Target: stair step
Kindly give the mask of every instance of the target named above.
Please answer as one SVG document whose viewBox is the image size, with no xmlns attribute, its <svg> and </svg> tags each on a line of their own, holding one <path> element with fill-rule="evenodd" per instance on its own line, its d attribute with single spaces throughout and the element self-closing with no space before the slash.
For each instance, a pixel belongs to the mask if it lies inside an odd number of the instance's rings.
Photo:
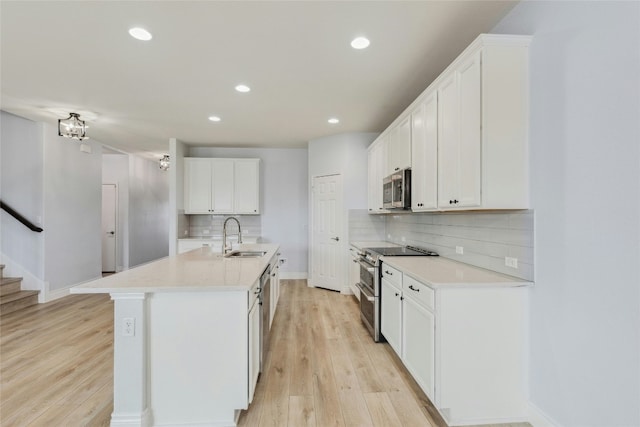
<svg viewBox="0 0 640 427">
<path fill-rule="evenodd" d="M 0 296 L 18 292 L 21 290 L 21 284 L 22 278 L 18 277 L 9 277 L 5 278 L 0 278 Z"/>
<path fill-rule="evenodd" d="M 19 291 L 6 295 L 0 296 L 0 315 L 8 314 L 29 306 L 38 304 L 38 295 L 39 291 Z"/>
</svg>

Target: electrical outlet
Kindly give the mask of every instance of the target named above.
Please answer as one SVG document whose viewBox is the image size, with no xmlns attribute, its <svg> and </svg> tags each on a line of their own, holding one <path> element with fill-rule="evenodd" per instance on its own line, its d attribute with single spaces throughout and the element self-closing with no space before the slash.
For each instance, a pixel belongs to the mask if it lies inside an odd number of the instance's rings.
<svg viewBox="0 0 640 427">
<path fill-rule="evenodd" d="M 460 254 L 460 255 L 464 254 L 464 247 L 460 246 L 456 246 L 456 254 Z"/>
<path fill-rule="evenodd" d="M 505 257 L 505 266 L 517 269 L 518 267 L 518 260 L 517 258 L 509 257 Z"/>
<path fill-rule="evenodd" d="M 281 257 L 280 262 L 281 265 L 286 263 L 287 262 L 287 258 L 282 258 Z"/>
<path fill-rule="evenodd" d="M 242 234 L 249 234 L 249 230 L 247 229 L 243 229 L 242 232 Z"/>
<path fill-rule="evenodd" d="M 123 322 L 122 327 L 123 325 L 122 334 L 124 336 L 134 336 L 135 334 L 135 318 L 129 317 L 125 318 L 123 318 Z"/>
<path fill-rule="evenodd" d="M 389 234 L 387 234 L 387 239 L 391 239 L 391 235 Z"/>
</svg>

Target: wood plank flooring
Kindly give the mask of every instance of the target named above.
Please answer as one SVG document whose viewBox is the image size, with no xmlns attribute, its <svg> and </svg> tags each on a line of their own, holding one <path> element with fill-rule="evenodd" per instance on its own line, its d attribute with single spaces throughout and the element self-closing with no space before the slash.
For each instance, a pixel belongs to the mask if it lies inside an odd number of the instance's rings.
<svg viewBox="0 0 640 427">
<path fill-rule="evenodd" d="M 255 427 L 278 426 L 311 426 L 318 427 L 341 426 L 413 426 L 438 427 L 445 424 L 438 418 L 434 419 L 425 405 L 430 403 L 394 358 L 392 351 L 388 345 L 374 343 L 359 319 L 358 305 L 354 297 L 320 289 L 308 288 L 305 281 L 283 281 L 281 297 L 271 333 L 271 352 L 267 360 L 266 370 L 262 373 L 251 408 L 240 415 L 239 426 Z"/>
<path fill-rule="evenodd" d="M 108 295 L 74 295 L 49 303 L 32 306 L 17 312 L 7 314 L 0 318 L 0 423 L 3 427 L 18 426 L 108 426 L 112 410 L 113 378 L 113 304 Z"/>
<path fill-rule="evenodd" d="M 267 359 L 265 372 L 261 375 L 252 406 L 241 414 L 239 425 L 250 427 L 275 426 L 279 427 L 380 426 L 440 427 L 445 425 L 387 344 L 375 344 L 360 323 L 356 298 L 320 289 L 308 288 L 305 281 L 282 280 L 280 303 L 272 326 L 271 351 Z M 18 313 L 10 313 L 0 318 L 0 423 L 3 427 L 48 426 L 109 426 L 113 402 L 113 304 L 108 295 L 74 295 L 49 303 L 30 307 Z"/>
</svg>

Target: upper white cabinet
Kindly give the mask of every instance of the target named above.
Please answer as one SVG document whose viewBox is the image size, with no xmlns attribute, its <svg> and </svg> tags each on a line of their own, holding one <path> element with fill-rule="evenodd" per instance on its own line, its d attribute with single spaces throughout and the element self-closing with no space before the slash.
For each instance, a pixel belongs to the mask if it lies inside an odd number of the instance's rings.
<svg viewBox="0 0 640 427">
<path fill-rule="evenodd" d="M 412 194 L 412 211 L 428 211 L 437 209 L 438 204 L 437 195 L 438 160 L 438 104 L 437 92 L 433 91 L 411 114 L 412 138 L 412 160 L 413 164 L 411 188 Z"/>
<path fill-rule="evenodd" d="M 259 214 L 259 159 L 229 159 L 207 158 L 185 158 L 185 192 L 185 214 Z"/>
<path fill-rule="evenodd" d="M 382 134 L 389 137 L 389 149 L 386 163 L 388 172 L 405 167 L 407 157 L 412 170 L 412 211 L 482 209 L 529 209 L 528 132 L 529 79 L 528 74 L 528 48 L 531 36 L 494 35 L 484 34 L 478 37 Z"/>
<path fill-rule="evenodd" d="M 387 136 L 383 135 L 373 142 L 368 151 L 368 209 L 369 213 L 384 213 L 388 211 L 383 208 L 383 193 L 382 191 L 383 179 L 386 175 L 386 165 L 388 142 Z"/>
<path fill-rule="evenodd" d="M 236 214 L 259 214 L 259 159 L 239 159 L 234 161 L 234 165 L 235 169 L 234 176 L 235 181 L 234 186 L 234 210 Z"/>
<path fill-rule="evenodd" d="M 389 135 L 387 165 L 385 176 L 387 176 L 399 170 L 411 167 L 411 136 L 411 116 L 408 115 L 390 130 Z"/>
</svg>

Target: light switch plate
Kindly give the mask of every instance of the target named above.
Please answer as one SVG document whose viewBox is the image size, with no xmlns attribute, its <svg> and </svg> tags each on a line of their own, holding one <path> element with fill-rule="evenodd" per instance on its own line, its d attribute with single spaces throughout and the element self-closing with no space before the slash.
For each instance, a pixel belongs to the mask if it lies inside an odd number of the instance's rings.
<svg viewBox="0 0 640 427">
<path fill-rule="evenodd" d="M 517 258 L 509 257 L 505 257 L 505 266 L 517 269 L 518 267 L 518 260 Z"/>
<path fill-rule="evenodd" d="M 460 254 L 460 255 L 464 254 L 464 247 L 460 246 L 456 246 L 456 254 Z"/>
</svg>

